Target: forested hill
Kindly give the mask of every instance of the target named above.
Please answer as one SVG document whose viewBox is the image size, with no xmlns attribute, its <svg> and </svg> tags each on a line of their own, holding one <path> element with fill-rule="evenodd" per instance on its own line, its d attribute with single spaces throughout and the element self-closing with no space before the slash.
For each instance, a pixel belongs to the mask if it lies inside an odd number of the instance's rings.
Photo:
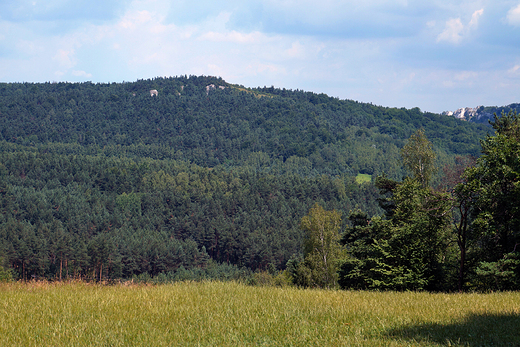
<svg viewBox="0 0 520 347">
<path fill-rule="evenodd" d="M 316 201 L 327 209 L 336 209 L 342 213 L 344 224 L 349 211 L 358 208 L 373 214 L 380 213 L 376 200 L 378 191 L 370 184 L 359 184 L 354 177 L 359 174 L 375 175 L 384 172 L 398 180 L 404 175 L 398 150 L 416 129 L 423 128 L 437 151 L 440 166 L 453 162 L 453 155 L 480 154 L 479 140 L 489 131 L 488 127 L 414 109 L 410 110 L 387 108 L 305 92 L 271 88 L 250 89 L 230 84 L 218 78 L 189 76 L 106 84 L 80 83 L 0 83 L 0 260 L 19 278 L 43 277 L 50 278 L 82 277 L 101 278 L 171 275 L 188 272 L 233 271 L 223 265 L 215 271 L 215 263 L 234 264 L 252 269 L 283 268 L 289 259 L 301 256 L 302 234 L 298 223 Z M 149 90 L 158 90 L 158 95 L 152 97 Z"/>
<path fill-rule="evenodd" d="M 478 156 L 480 152 L 479 140 L 490 130 L 484 126 L 465 123 L 447 116 L 422 112 L 417 108 L 411 110 L 379 107 L 374 105 L 333 98 L 323 94 L 272 88 L 248 89 L 232 85 L 217 77 L 191 77 L 159 78 L 128 83 L 94 84 L 90 83 L 0 84 L 0 140 L 25 146 L 47 147 L 47 150 L 60 151 L 64 154 L 100 154 L 138 158 L 171 159 L 185 160 L 206 167 L 252 165 L 264 167 L 275 167 L 285 163 L 294 170 L 306 173 L 349 174 L 365 173 L 370 174 L 385 172 L 391 176 L 403 175 L 397 150 L 416 129 L 424 128 L 427 136 L 436 146 L 442 160 L 453 154 Z M 158 90 L 158 96 L 151 97 L 150 90 Z"/>
</svg>

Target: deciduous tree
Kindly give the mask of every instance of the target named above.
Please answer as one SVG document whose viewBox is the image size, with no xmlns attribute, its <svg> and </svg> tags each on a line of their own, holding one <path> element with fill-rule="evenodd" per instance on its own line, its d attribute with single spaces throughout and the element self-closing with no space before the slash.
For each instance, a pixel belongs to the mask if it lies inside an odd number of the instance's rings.
<svg viewBox="0 0 520 347">
<path fill-rule="evenodd" d="M 419 129 L 410 137 L 405 145 L 401 150 L 401 155 L 404 167 L 411 171 L 414 178 L 418 180 L 422 185 L 426 187 L 431 179 L 433 174 L 435 171 L 435 160 L 436 156 L 432 144 L 426 137 L 423 130 Z"/>
<path fill-rule="evenodd" d="M 308 215 L 303 217 L 300 226 L 306 233 L 304 245 L 304 260 L 300 265 L 298 270 L 301 284 L 309 286 L 327 288 L 333 288 L 337 285 L 338 271 L 345 256 L 344 248 L 339 243 L 340 238 L 341 216 L 339 212 L 335 210 L 331 211 L 326 211 L 317 202 L 310 210 Z"/>
</svg>

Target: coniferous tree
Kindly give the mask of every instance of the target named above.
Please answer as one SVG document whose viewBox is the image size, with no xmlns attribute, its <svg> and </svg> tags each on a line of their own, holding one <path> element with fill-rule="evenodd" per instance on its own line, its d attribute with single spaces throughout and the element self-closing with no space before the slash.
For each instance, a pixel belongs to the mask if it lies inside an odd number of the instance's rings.
<svg viewBox="0 0 520 347">
<path fill-rule="evenodd" d="M 518 114 L 510 112 L 500 118 L 496 116 L 492 125 L 495 130 L 495 135 L 487 137 L 482 143 L 482 156 L 478 158 L 475 166 L 468 168 L 465 172 L 467 183 L 459 185 L 459 189 L 464 196 L 471 196 L 471 225 L 469 226 L 473 240 L 472 256 L 476 267 L 475 272 L 477 278 L 474 285 L 480 288 L 511 289 L 520 289 L 520 283 L 520 146 L 520 118 Z"/>
</svg>

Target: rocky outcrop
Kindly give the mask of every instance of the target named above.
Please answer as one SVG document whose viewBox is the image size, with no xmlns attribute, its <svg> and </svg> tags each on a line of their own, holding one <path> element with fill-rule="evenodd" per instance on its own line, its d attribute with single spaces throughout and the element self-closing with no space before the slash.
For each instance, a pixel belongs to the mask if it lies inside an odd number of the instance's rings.
<svg viewBox="0 0 520 347">
<path fill-rule="evenodd" d="M 515 111 L 520 112 L 520 104 L 510 104 L 510 105 L 498 107 L 494 106 L 490 107 L 480 106 L 473 108 L 467 107 L 458 109 L 455 111 L 446 111 L 442 113 L 443 115 L 452 116 L 459 119 L 472 122 L 483 123 L 488 123 L 488 121 L 493 119 L 495 113 L 499 116 L 504 112 L 507 113 L 510 111 Z"/>
<path fill-rule="evenodd" d="M 206 94 L 210 94 L 209 93 L 210 90 L 214 90 L 216 88 L 214 84 L 209 84 L 211 85 L 206 86 Z"/>
<path fill-rule="evenodd" d="M 466 107 L 464 108 L 460 108 L 455 111 L 446 111 L 441 114 L 445 115 L 452 116 L 459 119 L 469 121 L 474 121 L 478 120 L 484 116 L 487 116 L 487 113 L 478 112 L 480 111 L 478 110 L 483 110 L 483 106 L 479 106 L 475 108 Z"/>
<path fill-rule="evenodd" d="M 211 85 L 207 85 L 205 89 L 206 89 L 206 94 L 210 94 L 209 93 L 211 90 L 215 90 L 217 87 L 213 84 L 209 84 Z M 225 86 L 218 86 L 218 88 L 222 90 L 226 88 Z"/>
</svg>

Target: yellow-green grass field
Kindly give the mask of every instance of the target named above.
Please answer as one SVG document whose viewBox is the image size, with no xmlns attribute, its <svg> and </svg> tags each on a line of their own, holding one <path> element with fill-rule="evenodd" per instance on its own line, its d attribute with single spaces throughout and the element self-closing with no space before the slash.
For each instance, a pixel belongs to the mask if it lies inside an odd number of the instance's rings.
<svg viewBox="0 0 520 347">
<path fill-rule="evenodd" d="M 271 287 L 255 287 L 233 282 L 187 282 L 168 285 L 100 285 L 84 283 L 57 283 L 36 282 L 0 284 L 0 346 L 284 346 L 520 346 L 520 292 L 509 292 L 482 294 L 435 294 L 423 292 L 401 292 L 334 291 Z"/>
<path fill-rule="evenodd" d="M 366 183 L 370 183 L 372 178 L 372 176 L 368 174 L 358 174 L 356 177 L 356 183 L 361 184 Z"/>
</svg>

